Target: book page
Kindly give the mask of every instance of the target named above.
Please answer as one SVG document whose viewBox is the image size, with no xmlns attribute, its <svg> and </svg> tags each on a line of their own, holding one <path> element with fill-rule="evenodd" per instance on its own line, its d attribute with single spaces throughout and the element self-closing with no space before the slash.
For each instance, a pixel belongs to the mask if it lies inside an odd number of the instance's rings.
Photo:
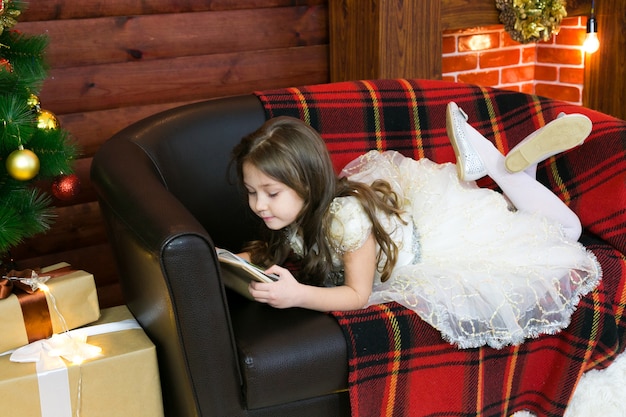
<svg viewBox="0 0 626 417">
<path fill-rule="evenodd" d="M 247 275 L 248 280 L 253 279 L 260 282 L 274 282 L 279 278 L 272 275 L 265 274 L 263 270 L 244 259 L 229 251 L 222 248 L 217 249 L 218 258 L 222 264 L 232 266 L 238 268 L 241 272 L 243 274 Z"/>
</svg>

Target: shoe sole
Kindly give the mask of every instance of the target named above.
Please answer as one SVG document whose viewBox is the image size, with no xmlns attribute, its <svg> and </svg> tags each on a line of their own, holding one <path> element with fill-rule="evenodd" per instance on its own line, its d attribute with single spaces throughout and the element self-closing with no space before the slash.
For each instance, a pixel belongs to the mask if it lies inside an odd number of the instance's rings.
<svg viewBox="0 0 626 417">
<path fill-rule="evenodd" d="M 505 165 L 508 171 L 513 172 L 518 172 L 522 171 L 531 165 L 563 151 L 565 151 L 583 143 L 592 130 L 592 122 L 585 116 L 577 114 L 569 114 L 556 119 L 546 125 L 538 131 L 536 135 L 518 147 L 516 147 L 505 157 Z"/>
<path fill-rule="evenodd" d="M 457 144 L 457 139 L 453 123 L 454 120 L 458 111 L 458 106 L 454 106 L 448 105 L 446 109 L 446 131 L 452 145 L 454 151 L 456 162 L 457 175 L 461 180 L 465 180 L 465 169 L 462 161 L 463 159 Z"/>
</svg>

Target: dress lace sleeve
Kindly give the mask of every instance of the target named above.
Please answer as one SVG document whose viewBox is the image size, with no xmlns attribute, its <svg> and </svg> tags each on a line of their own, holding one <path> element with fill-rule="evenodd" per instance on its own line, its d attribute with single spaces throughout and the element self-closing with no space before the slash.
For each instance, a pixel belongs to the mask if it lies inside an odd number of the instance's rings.
<svg viewBox="0 0 626 417">
<path fill-rule="evenodd" d="M 372 228 L 372 223 L 361 205 L 355 197 L 338 197 L 333 200 L 330 207 L 331 221 L 330 225 L 329 242 L 332 248 L 340 253 L 352 252 L 358 249 L 363 245 L 370 233 Z"/>
</svg>

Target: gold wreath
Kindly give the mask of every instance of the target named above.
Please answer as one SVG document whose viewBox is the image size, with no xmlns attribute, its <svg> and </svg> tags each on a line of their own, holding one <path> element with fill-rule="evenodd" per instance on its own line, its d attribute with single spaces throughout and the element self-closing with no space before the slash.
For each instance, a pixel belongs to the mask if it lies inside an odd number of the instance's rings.
<svg viewBox="0 0 626 417">
<path fill-rule="evenodd" d="M 546 41 L 554 34 L 558 34 L 562 19 L 567 16 L 565 0 L 496 0 L 496 6 L 500 13 L 500 20 L 504 25 L 506 30 L 510 35 L 512 39 L 521 43 L 537 42 L 542 40 Z"/>
<path fill-rule="evenodd" d="M 5 29 L 9 29 L 13 27 L 17 22 L 18 17 L 21 13 L 21 11 L 13 7 L 11 1 L 0 0 L 0 36 L 4 31 Z"/>
</svg>

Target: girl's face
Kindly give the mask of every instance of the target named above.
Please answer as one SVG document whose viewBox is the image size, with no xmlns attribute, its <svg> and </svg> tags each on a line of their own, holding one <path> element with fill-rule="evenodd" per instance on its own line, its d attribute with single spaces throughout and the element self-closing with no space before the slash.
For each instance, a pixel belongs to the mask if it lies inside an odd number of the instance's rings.
<svg viewBox="0 0 626 417">
<path fill-rule="evenodd" d="M 248 200 L 250 208 L 263 220 L 268 228 L 274 230 L 279 230 L 294 223 L 301 211 L 304 205 L 304 201 L 293 189 L 282 183 L 268 176 L 250 163 L 244 162 L 242 167 L 243 175 L 243 181 L 248 193 Z"/>
</svg>

